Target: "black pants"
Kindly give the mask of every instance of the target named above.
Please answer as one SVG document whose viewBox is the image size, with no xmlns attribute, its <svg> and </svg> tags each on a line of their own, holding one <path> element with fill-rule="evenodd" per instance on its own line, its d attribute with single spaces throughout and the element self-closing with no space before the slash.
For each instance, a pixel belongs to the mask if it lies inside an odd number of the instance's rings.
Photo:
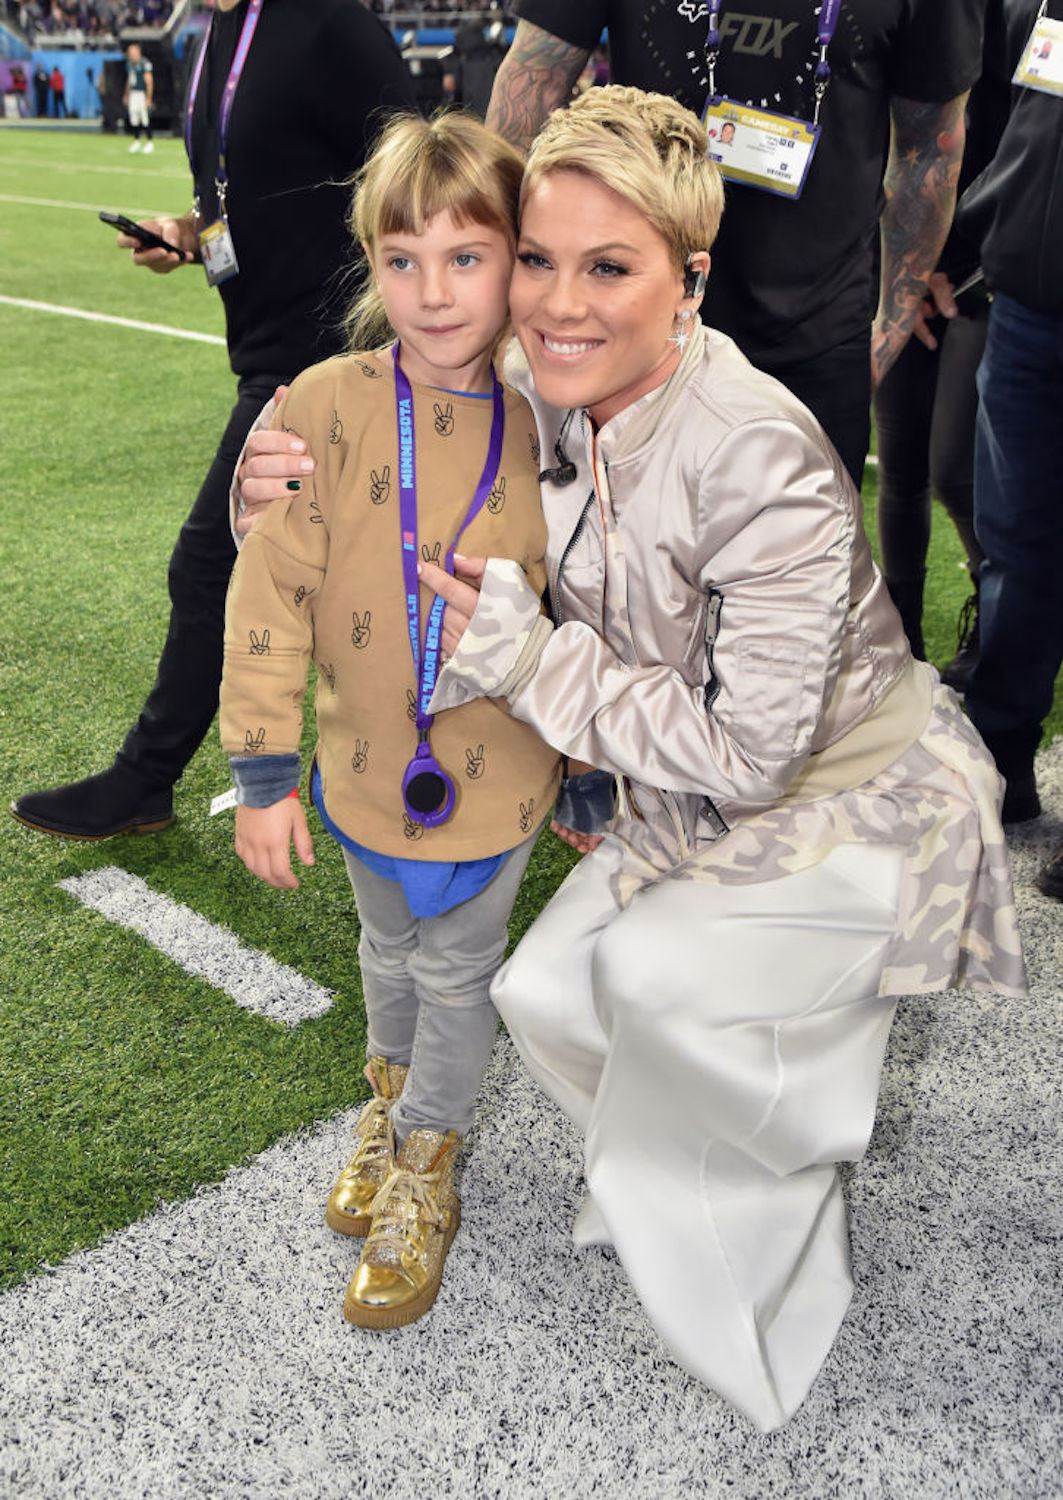
<svg viewBox="0 0 1063 1500">
<path fill-rule="evenodd" d="M 240 380 L 237 399 L 213 461 L 193 507 L 180 532 L 169 566 L 170 622 L 154 685 L 137 721 L 116 757 L 117 763 L 143 783 L 147 791 L 175 784 L 208 732 L 218 707 L 222 668 L 225 597 L 235 554 L 229 523 L 229 492 L 236 461 L 251 424 L 286 376 L 263 375 Z"/>
<path fill-rule="evenodd" d="M 913 336 L 875 391 L 874 404 L 879 458 L 877 518 L 883 570 L 888 581 L 920 580 L 925 570 L 931 530 L 932 493 L 938 494 L 955 526 L 965 550 L 971 575 L 976 578 L 983 558 L 974 534 L 974 456 L 977 397 L 975 375 L 984 350 L 989 307 L 977 316 L 935 320 L 933 329 L 940 343 L 933 352 Z"/>
<path fill-rule="evenodd" d="M 866 332 L 797 365 L 778 365 L 767 355 L 753 361 L 760 369 L 776 378 L 810 409 L 826 432 L 858 489 L 862 481 L 864 465 L 870 441 L 870 325 Z"/>
</svg>

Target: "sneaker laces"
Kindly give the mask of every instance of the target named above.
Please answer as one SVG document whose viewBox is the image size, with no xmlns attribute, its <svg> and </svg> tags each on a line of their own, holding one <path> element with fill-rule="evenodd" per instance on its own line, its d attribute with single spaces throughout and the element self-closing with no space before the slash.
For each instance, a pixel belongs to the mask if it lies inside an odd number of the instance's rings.
<svg viewBox="0 0 1063 1500">
<path fill-rule="evenodd" d="M 349 1171 L 357 1164 L 359 1171 L 376 1166 L 390 1159 L 390 1109 L 394 1101 L 386 1098 L 375 1098 L 366 1103 L 354 1130 L 359 1141 L 355 1154 L 344 1171 Z"/>
<path fill-rule="evenodd" d="M 441 1170 L 429 1173 L 417 1173 L 405 1168 L 396 1168 L 383 1183 L 370 1206 L 373 1223 L 363 1253 L 365 1259 L 383 1263 L 401 1260 L 404 1249 L 413 1250 L 413 1231 L 420 1225 L 426 1223 L 437 1229 L 443 1226 L 444 1214 L 439 1204 L 437 1191 L 442 1175 Z"/>
<path fill-rule="evenodd" d="M 361 1111 L 355 1128 L 356 1132 L 366 1137 L 382 1135 L 386 1138 L 387 1130 L 390 1119 L 390 1113 L 394 1100 L 381 1096 L 377 1096 L 368 1101 Z"/>
</svg>

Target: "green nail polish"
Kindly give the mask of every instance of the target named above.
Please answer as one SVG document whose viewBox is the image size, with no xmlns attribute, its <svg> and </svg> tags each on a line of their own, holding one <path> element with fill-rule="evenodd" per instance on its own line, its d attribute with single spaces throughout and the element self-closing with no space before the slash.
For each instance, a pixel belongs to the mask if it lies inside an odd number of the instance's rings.
<svg viewBox="0 0 1063 1500">
<path fill-rule="evenodd" d="M 297 479 L 292 479 L 287 482 L 287 489 L 290 491 L 299 491 L 301 488 L 301 481 Z"/>
</svg>

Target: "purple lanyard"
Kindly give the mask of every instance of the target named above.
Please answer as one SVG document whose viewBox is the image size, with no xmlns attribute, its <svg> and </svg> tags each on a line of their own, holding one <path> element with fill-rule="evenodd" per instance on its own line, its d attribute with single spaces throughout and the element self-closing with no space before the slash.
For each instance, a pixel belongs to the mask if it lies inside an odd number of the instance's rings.
<svg viewBox="0 0 1063 1500">
<path fill-rule="evenodd" d="M 830 81 L 831 71 L 827 58 L 828 49 L 833 36 L 841 6 L 841 0 L 822 0 L 817 37 L 818 56 L 814 77 L 814 91 L 815 101 L 813 123 L 818 125 L 820 107 Z"/>
<path fill-rule="evenodd" d="M 433 720 L 427 708 L 434 689 L 439 667 L 439 646 L 445 601 L 437 594 L 430 609 L 422 654 L 420 634 L 420 583 L 417 572 L 418 550 L 414 415 L 412 390 L 400 363 L 397 341 L 392 350 L 395 373 L 399 460 L 400 520 L 402 542 L 402 557 L 408 627 L 415 672 L 418 679 L 417 728 L 423 740 Z M 501 386 L 492 367 L 493 414 L 486 462 L 469 508 L 448 549 L 444 563 L 445 570 L 453 575 L 454 552 L 460 536 L 480 511 L 493 489 L 500 462 L 504 430 L 504 406 Z"/>
<path fill-rule="evenodd" d="M 841 0 L 821 0 L 816 38 L 818 54 L 814 77 L 814 91 L 815 101 L 813 123 L 817 124 L 821 104 L 830 80 L 831 72 L 827 58 L 827 52 L 835 30 L 841 7 Z M 720 40 L 719 22 L 722 11 L 722 0 L 708 0 L 709 15 L 705 46 L 710 102 L 719 97 L 716 85 L 716 66 L 720 50 Z"/>
<path fill-rule="evenodd" d="M 225 158 L 230 118 L 235 94 L 246 60 L 263 5 L 264 0 L 250 0 L 248 10 L 223 92 L 219 111 L 218 130 L 218 169 L 215 181 L 218 193 L 220 214 L 224 217 L 226 174 Z M 194 181 L 197 180 L 192 141 L 192 127 L 193 113 L 212 31 L 214 15 L 212 11 L 206 34 L 198 55 L 191 84 L 185 123 L 185 137 L 186 149 Z"/>
</svg>

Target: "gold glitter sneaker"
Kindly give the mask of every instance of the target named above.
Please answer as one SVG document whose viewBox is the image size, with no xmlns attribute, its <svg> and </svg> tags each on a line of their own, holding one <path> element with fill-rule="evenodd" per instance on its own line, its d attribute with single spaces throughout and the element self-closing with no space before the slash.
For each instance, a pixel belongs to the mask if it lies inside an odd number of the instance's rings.
<svg viewBox="0 0 1063 1500">
<path fill-rule="evenodd" d="M 345 1298 L 343 1310 L 346 1320 L 366 1328 L 395 1328 L 411 1323 L 428 1311 L 438 1294 L 446 1256 L 460 1220 L 460 1204 L 453 1182 L 459 1139 L 455 1131 L 413 1130 L 398 1151 L 394 1170 L 372 1203 L 373 1223 Z"/>
<path fill-rule="evenodd" d="M 371 1223 L 370 1207 L 382 1184 L 394 1168 L 391 1141 L 390 1119 L 391 1111 L 404 1086 L 408 1070 L 407 1066 L 388 1063 L 383 1057 L 369 1059 L 364 1072 L 373 1089 L 374 1096 L 361 1111 L 355 1131 L 358 1144 L 354 1155 L 341 1173 L 330 1194 L 325 1211 L 326 1223 L 338 1233 L 357 1236 L 368 1234 Z"/>
</svg>

